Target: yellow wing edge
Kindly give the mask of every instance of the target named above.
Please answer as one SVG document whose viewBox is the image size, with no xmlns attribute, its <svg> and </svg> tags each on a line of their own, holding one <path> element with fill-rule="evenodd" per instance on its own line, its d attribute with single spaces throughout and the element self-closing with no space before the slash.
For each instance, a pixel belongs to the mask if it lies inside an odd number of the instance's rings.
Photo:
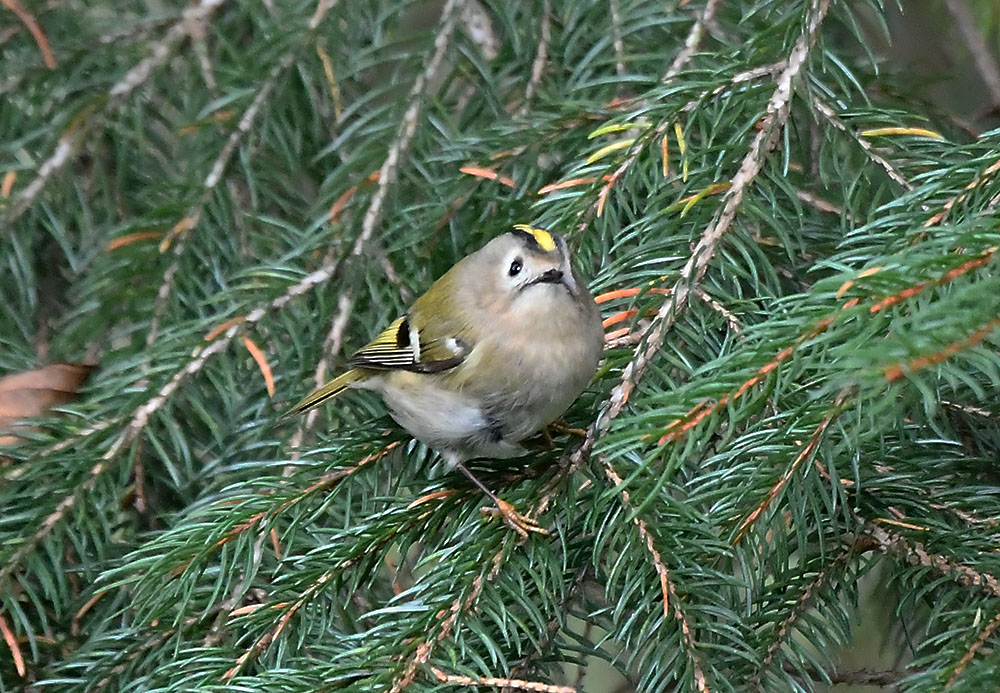
<svg viewBox="0 0 1000 693">
<path fill-rule="evenodd" d="M 351 369 L 310 393 L 281 417 L 282 419 L 308 411 L 335 397 L 364 377 L 362 373 L 356 369 Z"/>
</svg>

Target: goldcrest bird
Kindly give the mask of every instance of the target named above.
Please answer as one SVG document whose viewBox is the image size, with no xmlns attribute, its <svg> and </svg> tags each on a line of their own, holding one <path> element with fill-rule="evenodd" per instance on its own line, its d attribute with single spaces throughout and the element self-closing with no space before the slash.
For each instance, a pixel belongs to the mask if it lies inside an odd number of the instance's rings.
<svg viewBox="0 0 1000 693">
<path fill-rule="evenodd" d="M 595 373 L 603 347 L 603 324 L 595 300 L 575 270 L 564 238 L 527 225 L 518 225 L 458 262 L 415 301 L 410 310 L 349 359 L 350 369 L 305 397 L 288 414 L 302 413 L 354 387 L 379 392 L 395 420 L 413 436 L 439 452 L 495 501 L 498 513 L 523 539 L 530 532 L 546 533 L 536 522 L 523 516 L 485 487 L 462 463 L 471 458 L 508 458 L 526 453 L 520 442 L 557 419 L 576 399 Z"/>
</svg>

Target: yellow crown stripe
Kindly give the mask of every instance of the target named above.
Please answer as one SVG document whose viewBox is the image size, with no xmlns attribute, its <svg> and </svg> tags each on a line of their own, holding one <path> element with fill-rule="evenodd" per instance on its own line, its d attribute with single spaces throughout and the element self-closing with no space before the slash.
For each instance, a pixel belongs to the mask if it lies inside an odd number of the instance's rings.
<svg viewBox="0 0 1000 693">
<path fill-rule="evenodd" d="M 553 252 L 556 248 L 556 244 L 554 239 L 550 233 L 544 229 L 536 228 L 526 224 L 516 224 L 514 228 L 525 232 L 531 234 L 541 249 L 547 252 Z"/>
</svg>

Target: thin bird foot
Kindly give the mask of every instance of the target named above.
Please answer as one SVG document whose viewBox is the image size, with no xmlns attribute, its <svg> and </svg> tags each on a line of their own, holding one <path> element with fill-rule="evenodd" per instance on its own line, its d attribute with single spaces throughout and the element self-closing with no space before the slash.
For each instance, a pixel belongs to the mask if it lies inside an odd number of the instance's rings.
<svg viewBox="0 0 1000 693">
<path fill-rule="evenodd" d="M 493 518 L 500 517 L 512 529 L 517 533 L 519 543 L 526 541 L 530 532 L 548 536 L 548 531 L 539 525 L 536 521 L 521 514 L 515 510 L 514 506 L 500 499 L 495 499 L 496 507 L 482 507 L 481 512 L 484 516 Z"/>
<path fill-rule="evenodd" d="M 548 425 L 553 432 L 572 435 L 582 438 L 586 438 L 587 434 L 586 429 L 570 427 L 564 419 L 560 419 Z"/>
</svg>

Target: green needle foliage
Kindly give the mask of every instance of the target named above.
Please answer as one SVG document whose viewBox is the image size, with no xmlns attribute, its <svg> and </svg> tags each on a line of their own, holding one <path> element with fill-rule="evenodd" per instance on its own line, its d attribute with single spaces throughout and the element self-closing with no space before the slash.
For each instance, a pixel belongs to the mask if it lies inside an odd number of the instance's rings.
<svg viewBox="0 0 1000 693">
<path fill-rule="evenodd" d="M 25 2 L 0 8 L 0 173 L 6 180 L 0 211 L 0 373 L 26 371 L 49 361 L 93 361 L 98 367 L 76 404 L 48 413 L 0 463 L 0 691 L 401 691 L 464 690 L 811 691 L 837 681 L 881 683 L 909 691 L 993 689 L 1000 664 L 1000 519 L 1000 272 L 1000 132 L 973 133 L 935 110 L 907 101 L 865 46 L 882 20 L 880 5 L 834 0 L 378 1 Z M 333 372 L 456 261 L 517 222 L 564 232 L 608 319 L 608 347 L 599 374 L 565 417 L 586 436 L 562 434 L 522 459 L 471 463 L 486 482 L 551 532 L 520 544 L 505 526 L 481 518 L 482 494 L 392 423 L 378 397 L 352 392 L 312 416 L 279 420 L 281 412 Z M 841 657 L 868 611 L 889 622 L 884 671 L 847 672 Z M 621 683 L 597 683 L 601 661 Z"/>
</svg>

